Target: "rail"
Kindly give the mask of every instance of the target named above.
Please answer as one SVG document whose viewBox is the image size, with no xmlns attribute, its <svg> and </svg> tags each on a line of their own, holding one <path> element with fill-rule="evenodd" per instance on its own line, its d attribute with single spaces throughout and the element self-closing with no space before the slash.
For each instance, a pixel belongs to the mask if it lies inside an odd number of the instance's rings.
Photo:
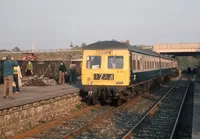
<svg viewBox="0 0 200 139">
<path fill-rule="evenodd" d="M 184 97 L 181 103 L 181 105 L 179 109 L 178 115 L 175 122 L 173 129 L 171 133 L 170 139 L 172 139 L 177 125 L 180 115 L 183 105 L 185 101 L 186 96 L 189 88 L 189 86 L 191 82 L 192 81 L 190 81 L 187 86 L 186 90 L 184 94 Z"/>
</svg>

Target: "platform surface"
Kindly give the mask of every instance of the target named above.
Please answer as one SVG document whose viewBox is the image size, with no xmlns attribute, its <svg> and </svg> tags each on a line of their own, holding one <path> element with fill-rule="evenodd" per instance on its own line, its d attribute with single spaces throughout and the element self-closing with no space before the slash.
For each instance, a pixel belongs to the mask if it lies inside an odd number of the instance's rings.
<svg viewBox="0 0 200 139">
<path fill-rule="evenodd" d="M 195 81 L 194 92 L 194 99 L 193 114 L 193 122 L 192 135 L 192 139 L 200 139 L 200 81 L 196 82 Z"/>
<path fill-rule="evenodd" d="M 81 83 L 78 81 L 75 85 L 71 85 L 67 84 L 51 86 L 35 87 L 25 87 L 27 86 L 21 87 L 20 92 L 17 98 L 16 96 L 15 99 L 3 99 L 3 85 L 0 85 L 0 110 L 6 109 L 7 108 L 11 108 L 17 106 L 24 105 L 30 103 L 36 102 L 39 101 L 56 97 L 71 93 L 74 93 L 79 91 L 81 86 Z"/>
</svg>

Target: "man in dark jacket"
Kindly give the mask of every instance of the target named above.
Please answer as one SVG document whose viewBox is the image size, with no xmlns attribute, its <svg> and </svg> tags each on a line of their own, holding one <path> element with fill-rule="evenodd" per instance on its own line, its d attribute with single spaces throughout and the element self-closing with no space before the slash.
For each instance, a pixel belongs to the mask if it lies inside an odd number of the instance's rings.
<svg viewBox="0 0 200 139">
<path fill-rule="evenodd" d="M 70 84 L 73 83 L 75 84 L 76 83 L 77 75 L 76 76 L 77 65 L 72 63 L 71 61 L 70 67 L 70 71 L 69 69 L 70 73 Z"/>
<path fill-rule="evenodd" d="M 13 70 L 14 66 L 18 66 L 18 63 L 15 61 L 11 61 L 14 59 L 10 56 L 7 56 L 6 61 L 4 61 L 4 87 L 3 98 L 7 98 L 6 97 L 7 88 L 9 88 L 9 95 L 10 99 L 13 99 L 13 75 L 14 71 Z"/>
<path fill-rule="evenodd" d="M 63 84 L 65 80 L 64 76 L 66 71 L 66 67 L 64 63 L 61 63 L 59 69 L 59 84 Z"/>
</svg>

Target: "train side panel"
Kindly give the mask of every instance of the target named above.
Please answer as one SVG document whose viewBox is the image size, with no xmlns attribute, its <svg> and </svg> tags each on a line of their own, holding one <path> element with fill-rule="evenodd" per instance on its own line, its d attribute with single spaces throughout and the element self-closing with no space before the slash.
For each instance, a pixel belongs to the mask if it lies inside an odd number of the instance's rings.
<svg viewBox="0 0 200 139">
<path fill-rule="evenodd" d="M 173 59 L 166 57 L 161 56 L 156 54 L 152 55 L 149 55 L 152 53 L 146 53 L 132 51 L 131 54 L 131 60 L 129 61 L 132 61 L 131 66 L 131 84 L 139 83 L 142 82 L 147 81 L 151 79 L 153 79 L 171 74 L 174 72 L 175 72 L 175 68 L 177 67 L 177 63 Z"/>
<path fill-rule="evenodd" d="M 142 82 L 155 78 L 159 77 L 160 76 L 159 72 L 160 74 L 160 69 L 157 69 L 148 71 L 137 72 L 133 73 L 133 75 L 132 80 L 131 78 L 133 85 L 135 83 Z"/>
<path fill-rule="evenodd" d="M 167 69 L 162 69 L 162 75 L 166 76 L 167 75 L 171 74 L 171 73 L 175 72 L 175 69 L 173 68 L 165 68 Z"/>
</svg>

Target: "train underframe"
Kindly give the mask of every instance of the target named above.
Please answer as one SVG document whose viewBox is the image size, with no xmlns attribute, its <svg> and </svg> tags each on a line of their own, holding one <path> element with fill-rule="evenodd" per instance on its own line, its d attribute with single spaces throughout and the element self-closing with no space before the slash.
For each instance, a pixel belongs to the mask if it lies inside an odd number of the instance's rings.
<svg viewBox="0 0 200 139">
<path fill-rule="evenodd" d="M 90 105 L 98 104 L 100 103 L 101 105 L 110 104 L 119 106 L 119 105 L 132 99 L 138 94 L 140 94 L 149 91 L 150 88 L 156 85 L 158 85 L 162 82 L 169 79 L 172 76 L 170 75 L 165 75 L 167 76 L 163 76 L 149 80 L 142 82 L 129 86 L 124 87 L 114 86 L 88 86 L 88 94 L 87 103 Z"/>
</svg>

